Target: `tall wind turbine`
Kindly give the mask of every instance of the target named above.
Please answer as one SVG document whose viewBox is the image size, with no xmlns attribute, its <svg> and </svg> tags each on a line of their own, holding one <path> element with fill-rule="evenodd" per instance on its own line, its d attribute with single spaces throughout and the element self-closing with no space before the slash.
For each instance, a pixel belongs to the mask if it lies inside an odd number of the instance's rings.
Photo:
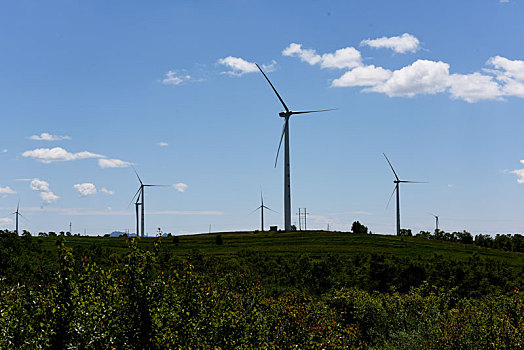
<svg viewBox="0 0 524 350">
<path fill-rule="evenodd" d="M 260 209 L 261 211 L 261 230 L 263 233 L 264 229 L 264 209 L 266 209 L 277 213 L 279 213 L 264 205 L 262 191 L 261 192 L 261 205 L 254 210 L 253 212 L 254 212 Z"/>
<path fill-rule="evenodd" d="M 140 199 L 141 197 L 139 193 L 138 195 L 134 204 L 135 204 L 136 218 L 136 237 L 139 237 L 139 226 L 140 222 L 139 213 Z"/>
<path fill-rule="evenodd" d="M 290 167 L 289 140 L 289 119 L 292 115 L 329 111 L 334 109 L 315 110 L 307 111 L 290 111 L 279 94 L 264 72 L 257 64 L 257 66 L 277 96 L 284 108 L 286 112 L 280 112 L 278 116 L 285 118 L 282 132 L 277 152 L 275 163 L 275 169 L 277 164 L 279 152 L 281 147 L 282 141 L 284 138 L 284 227 L 285 231 L 291 231 L 291 212 Z"/>
<path fill-rule="evenodd" d="M 25 217 L 19 212 L 19 202 L 18 202 L 16 211 L 10 214 L 11 215 L 16 215 L 15 222 L 15 232 L 18 236 L 19 228 L 19 216 Z"/>
<path fill-rule="evenodd" d="M 399 237 L 401 228 L 400 227 L 400 205 L 399 184 L 402 183 L 426 183 L 424 182 L 413 181 L 401 180 L 399 179 L 391 163 L 385 154 L 384 152 L 383 154 L 392 170 L 394 174 L 395 178 L 394 183 L 395 183 L 395 187 L 388 201 L 388 206 L 394 193 L 396 192 L 396 218 L 397 234 Z"/>
<path fill-rule="evenodd" d="M 138 205 L 142 206 L 141 207 L 141 218 L 140 222 L 141 226 L 141 237 L 143 238 L 145 234 L 145 212 L 144 197 L 145 199 L 144 191 L 145 187 L 165 187 L 165 185 L 145 184 L 142 181 L 135 169 L 133 168 L 138 179 L 140 183 L 140 186 L 135 195 L 133 198 L 133 201 L 137 196 L 137 200 L 135 203 L 136 209 L 138 212 Z M 140 203 L 138 203 L 138 198 L 140 198 Z M 138 231 L 137 233 L 137 238 L 138 236 Z"/>
</svg>

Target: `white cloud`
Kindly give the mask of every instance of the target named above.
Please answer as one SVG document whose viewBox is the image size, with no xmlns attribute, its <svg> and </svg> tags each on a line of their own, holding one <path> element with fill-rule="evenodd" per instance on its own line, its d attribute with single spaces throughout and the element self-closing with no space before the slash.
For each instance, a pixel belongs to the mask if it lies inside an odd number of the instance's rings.
<svg viewBox="0 0 524 350">
<path fill-rule="evenodd" d="M 228 56 L 229 57 L 219 59 L 216 63 L 226 66 L 232 70 L 222 73 L 227 74 L 234 76 L 241 76 L 247 73 L 251 73 L 258 72 L 258 69 L 255 63 L 247 61 L 243 59 L 238 57 Z M 267 65 L 262 65 L 262 68 L 267 72 L 274 71 L 276 65 L 276 61 L 273 60 L 271 64 Z"/>
<path fill-rule="evenodd" d="M 500 3 L 509 3 L 509 0 L 499 0 Z"/>
<path fill-rule="evenodd" d="M 33 179 L 32 179 L 30 184 L 30 188 L 35 191 L 50 191 L 49 187 L 49 183 L 43 180 L 37 179 L 39 178 L 35 178 Z"/>
<path fill-rule="evenodd" d="M 117 159 L 100 159 L 99 158 L 98 163 L 101 168 L 119 168 L 128 167 L 132 165 L 133 165 L 133 163 Z"/>
<path fill-rule="evenodd" d="M 501 97 L 502 93 L 500 86 L 493 79 L 493 77 L 484 75 L 476 72 L 468 75 L 454 74 L 450 77 L 450 92 L 453 98 L 459 98 L 471 103 L 487 99 L 496 99 Z"/>
<path fill-rule="evenodd" d="M 513 174 L 514 174 L 518 176 L 517 182 L 520 184 L 524 184 L 524 169 L 516 169 L 518 170 L 513 170 L 509 172 Z"/>
<path fill-rule="evenodd" d="M 246 73 L 251 73 L 259 71 L 255 63 L 249 62 L 241 58 L 229 56 L 218 60 L 218 64 L 224 65 L 232 69 L 230 71 L 225 73 L 236 76 L 241 76 Z"/>
<path fill-rule="evenodd" d="M 7 149 L 3 149 L 2 152 L 2 153 L 6 153 L 9 151 Z"/>
<path fill-rule="evenodd" d="M 364 65 L 359 51 L 351 47 L 340 49 L 332 53 L 320 55 L 313 49 L 304 49 L 301 44 L 292 43 L 282 51 L 282 55 L 296 57 L 311 65 L 318 65 L 322 68 L 336 68 L 348 70 L 338 78 L 332 80 L 331 87 L 364 87 L 363 92 L 372 92 L 383 93 L 390 97 L 413 97 L 417 95 L 432 95 L 442 93 L 448 93 L 451 98 L 458 99 L 471 103 L 483 100 L 502 100 L 508 96 L 524 98 L 524 60 L 512 60 L 499 56 L 491 57 L 485 64 L 490 67 L 468 74 L 450 73 L 450 65 L 442 61 L 438 61 L 419 59 L 408 65 L 393 71 L 383 67 L 372 65 Z M 396 37 L 385 37 L 372 40 L 365 40 L 360 44 L 375 47 L 386 47 L 402 53 L 410 51 L 415 53 L 419 48 L 419 40 L 412 35 L 406 33 Z"/>
<path fill-rule="evenodd" d="M 0 185 L 0 194 L 16 194 L 16 192 L 8 186 L 4 187 L 1 187 Z"/>
<path fill-rule="evenodd" d="M 502 85 L 502 95 L 507 96 L 524 97 L 524 83 L 513 80 L 507 81 L 503 87 Z"/>
<path fill-rule="evenodd" d="M 54 194 L 54 193 L 50 191 L 48 192 L 41 192 L 40 195 L 45 204 L 49 204 L 57 201 L 60 197 Z"/>
<path fill-rule="evenodd" d="M 51 149 L 47 148 L 41 148 L 33 150 L 26 151 L 21 155 L 24 157 L 29 157 L 46 164 L 59 161 L 71 161 L 79 159 L 96 158 L 101 158 L 105 157 L 105 156 L 85 151 L 76 153 L 72 153 L 60 147 L 56 147 Z"/>
<path fill-rule="evenodd" d="M 177 183 L 172 186 L 178 191 L 181 192 L 185 192 L 188 187 L 188 185 L 184 183 Z"/>
<path fill-rule="evenodd" d="M 168 143 L 166 142 L 160 142 L 156 145 L 163 147 L 169 146 L 168 145 Z"/>
<path fill-rule="evenodd" d="M 362 62 L 361 56 L 359 51 L 352 47 L 348 47 L 342 49 L 336 50 L 334 54 L 329 53 L 322 55 L 321 68 L 336 68 L 340 69 L 347 68 L 351 68 L 361 66 Z"/>
<path fill-rule="evenodd" d="M 505 96 L 509 96 L 524 97 L 524 61 L 520 60 L 512 60 L 499 56 L 491 57 L 487 62 L 487 64 L 492 66 L 496 69 L 491 70 L 485 69 L 486 72 L 494 74 L 499 81 L 505 83 L 502 89 L 502 94 Z"/>
<path fill-rule="evenodd" d="M 282 55 L 292 57 L 299 57 L 303 61 L 309 63 L 310 65 L 314 65 L 321 62 L 321 56 L 317 54 L 315 50 L 311 49 L 302 49 L 302 44 L 292 43 L 282 51 Z"/>
<path fill-rule="evenodd" d="M 500 78 L 506 77 L 507 78 L 513 78 L 520 81 L 524 81 L 524 61 L 518 60 L 510 60 L 506 58 L 500 56 L 496 56 L 490 58 L 487 62 L 487 64 L 491 65 L 499 70 L 495 72 L 500 74 Z"/>
<path fill-rule="evenodd" d="M 352 47 L 348 47 L 336 50 L 335 53 L 329 53 L 321 55 L 317 54 L 315 50 L 311 49 L 303 49 L 302 44 L 292 43 L 282 51 L 282 55 L 292 57 L 297 57 L 311 65 L 320 64 L 320 68 L 336 68 L 340 69 L 347 68 L 354 68 L 362 65 L 362 59 L 359 51 Z"/>
<path fill-rule="evenodd" d="M 170 70 L 165 74 L 165 78 L 162 81 L 163 84 L 168 85 L 178 85 L 184 82 L 189 81 L 193 78 L 189 74 L 185 74 L 177 72 L 176 70 Z"/>
<path fill-rule="evenodd" d="M 39 178 L 36 178 L 32 179 L 30 184 L 30 188 L 35 191 L 40 191 L 40 196 L 44 202 L 44 203 L 49 204 L 57 201 L 57 199 L 61 197 L 54 194 L 50 189 L 49 183 L 43 180 L 37 179 Z M 27 179 L 23 179 L 21 180 L 25 180 Z"/>
<path fill-rule="evenodd" d="M 0 226 L 5 226 L 13 224 L 13 220 L 10 218 L 0 218 Z"/>
<path fill-rule="evenodd" d="M 334 87 L 368 86 L 374 86 L 384 82 L 390 78 L 393 73 L 389 70 L 385 69 L 381 67 L 375 67 L 374 65 L 365 66 L 357 67 L 345 73 L 340 78 L 333 80 L 332 85 Z"/>
<path fill-rule="evenodd" d="M 426 60 L 417 60 L 412 64 L 402 68 L 393 72 L 392 76 L 385 82 L 374 87 L 367 89 L 367 91 L 381 92 L 391 97 L 398 96 L 412 97 L 418 94 L 434 94 L 444 92 L 450 84 L 449 79 L 449 64 L 440 61 L 438 62 Z"/>
<path fill-rule="evenodd" d="M 84 183 L 80 184 L 75 184 L 73 187 L 78 191 L 81 196 L 88 196 L 95 195 L 97 191 L 95 185 L 91 183 Z"/>
<path fill-rule="evenodd" d="M 397 53 L 416 52 L 419 48 L 420 41 L 414 36 L 407 33 L 405 33 L 400 36 L 387 37 L 383 37 L 375 39 L 369 39 L 361 41 L 361 45 L 369 46 L 375 48 L 386 48 L 391 49 Z"/>
<path fill-rule="evenodd" d="M 524 184 L 524 169 L 518 169 L 510 171 L 509 170 L 509 174 L 510 173 L 517 175 L 518 178 L 517 181 L 519 184 Z M 524 160 L 520 160 L 520 163 L 523 164 L 524 164 Z M 504 172 L 508 172 L 508 171 L 506 170 L 504 170 Z"/>
<path fill-rule="evenodd" d="M 101 190 L 101 192 L 111 195 L 114 195 L 115 192 L 112 190 L 110 190 L 104 187 L 102 187 Z"/>
<path fill-rule="evenodd" d="M 70 140 L 71 138 L 70 136 L 66 136 L 54 135 L 47 133 L 44 132 L 39 135 L 33 135 L 28 138 L 32 140 L 45 141 L 53 141 L 66 140 Z"/>
<path fill-rule="evenodd" d="M 262 69 L 267 72 L 273 72 L 276 68 L 277 62 L 274 60 L 272 60 L 271 64 L 262 64 Z"/>
</svg>

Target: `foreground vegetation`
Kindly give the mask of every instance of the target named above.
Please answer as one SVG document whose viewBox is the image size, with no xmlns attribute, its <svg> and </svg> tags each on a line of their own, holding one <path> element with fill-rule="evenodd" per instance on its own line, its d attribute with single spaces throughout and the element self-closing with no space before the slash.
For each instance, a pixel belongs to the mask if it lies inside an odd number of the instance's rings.
<svg viewBox="0 0 524 350">
<path fill-rule="evenodd" d="M 232 349 L 286 348 L 317 349 L 373 348 L 381 349 L 406 348 L 444 349 L 455 348 L 521 348 L 524 329 L 524 299 L 518 288 L 522 285 L 524 257 L 520 254 L 456 243 L 406 237 L 392 237 L 320 232 L 316 233 L 263 234 L 241 233 L 174 238 L 133 240 L 66 237 L 19 237 L 5 230 L 0 236 L 0 348 L 154 349 L 159 348 L 200 349 L 213 348 Z"/>
</svg>

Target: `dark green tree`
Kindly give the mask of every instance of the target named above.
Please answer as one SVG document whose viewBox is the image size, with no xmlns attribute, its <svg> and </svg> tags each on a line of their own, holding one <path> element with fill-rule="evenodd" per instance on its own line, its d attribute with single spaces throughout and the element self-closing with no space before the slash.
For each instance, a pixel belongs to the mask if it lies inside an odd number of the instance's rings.
<svg viewBox="0 0 524 350">
<path fill-rule="evenodd" d="M 360 221 L 354 221 L 351 228 L 352 233 L 356 233 L 367 234 L 368 232 L 368 227 L 367 227 L 359 222 Z"/>
</svg>

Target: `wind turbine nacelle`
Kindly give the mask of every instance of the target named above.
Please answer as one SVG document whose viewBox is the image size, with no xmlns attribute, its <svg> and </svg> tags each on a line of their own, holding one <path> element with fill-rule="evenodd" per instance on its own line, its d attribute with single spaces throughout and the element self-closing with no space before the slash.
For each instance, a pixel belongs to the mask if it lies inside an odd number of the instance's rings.
<svg viewBox="0 0 524 350">
<path fill-rule="evenodd" d="M 288 112 L 280 112 L 279 115 L 280 117 L 284 118 L 288 116 Z"/>
</svg>

